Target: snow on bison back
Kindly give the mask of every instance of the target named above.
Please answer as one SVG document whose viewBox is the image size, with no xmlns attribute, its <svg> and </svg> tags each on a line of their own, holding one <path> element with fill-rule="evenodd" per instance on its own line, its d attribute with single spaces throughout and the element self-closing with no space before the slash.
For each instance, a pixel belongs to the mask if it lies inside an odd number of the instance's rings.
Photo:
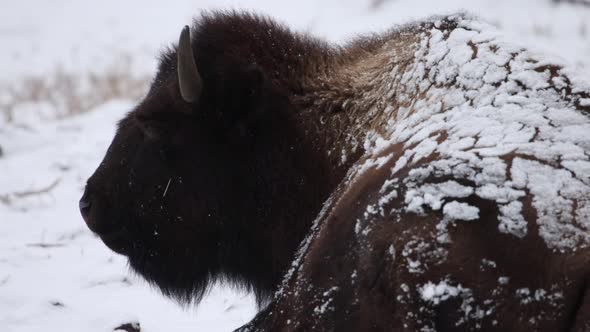
<svg viewBox="0 0 590 332">
<path fill-rule="evenodd" d="M 305 35 L 297 34 L 265 17 L 228 12 L 203 15 L 181 33 L 179 44 L 164 53 L 149 93 L 121 122 L 107 154 L 89 181 L 79 206 L 86 223 L 111 249 L 128 257 L 132 268 L 167 294 L 183 302 L 198 302 L 212 281 L 222 280 L 253 291 L 264 308 L 243 331 L 470 331 L 590 331 L 590 89 L 557 64 L 501 41 L 492 28 L 464 15 L 436 18 L 358 39 L 344 46 L 334 46 Z"/>
</svg>

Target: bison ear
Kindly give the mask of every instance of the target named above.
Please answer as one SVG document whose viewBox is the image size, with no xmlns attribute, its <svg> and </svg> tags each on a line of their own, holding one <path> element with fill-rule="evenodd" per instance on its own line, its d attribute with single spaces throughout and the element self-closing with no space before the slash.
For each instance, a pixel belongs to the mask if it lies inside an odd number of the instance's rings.
<svg viewBox="0 0 590 332">
<path fill-rule="evenodd" d="M 252 64 L 241 68 L 234 78 L 235 80 L 234 85 L 237 89 L 230 98 L 234 104 L 235 109 L 232 113 L 233 119 L 241 122 L 258 117 L 265 111 L 265 105 L 268 93 L 267 81 L 263 72 L 257 64 Z"/>
<path fill-rule="evenodd" d="M 263 73 L 261 69 L 255 64 L 251 64 L 244 69 L 244 82 L 248 88 L 248 97 L 252 98 L 261 97 L 261 93 L 263 89 L 263 86 L 265 82 L 265 78 Z"/>
</svg>

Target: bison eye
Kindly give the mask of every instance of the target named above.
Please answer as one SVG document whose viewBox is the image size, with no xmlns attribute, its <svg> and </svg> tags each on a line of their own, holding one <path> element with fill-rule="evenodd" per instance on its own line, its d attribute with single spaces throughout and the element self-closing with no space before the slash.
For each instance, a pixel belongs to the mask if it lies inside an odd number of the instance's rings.
<svg viewBox="0 0 590 332">
<path fill-rule="evenodd" d="M 171 159 L 172 155 L 170 149 L 165 148 L 161 148 L 160 150 L 159 148 L 159 155 L 160 159 L 164 162 L 169 162 Z"/>
</svg>

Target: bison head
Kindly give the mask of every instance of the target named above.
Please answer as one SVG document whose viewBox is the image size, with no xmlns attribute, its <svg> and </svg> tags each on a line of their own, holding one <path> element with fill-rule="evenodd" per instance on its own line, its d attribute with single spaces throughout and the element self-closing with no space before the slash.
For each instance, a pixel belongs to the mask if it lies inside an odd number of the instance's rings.
<svg viewBox="0 0 590 332">
<path fill-rule="evenodd" d="M 120 122 L 115 136 L 101 164 L 88 180 L 80 205 L 81 213 L 89 228 L 98 235 L 109 248 L 128 257 L 131 268 L 159 287 L 166 294 L 186 302 L 199 300 L 210 281 L 222 279 L 255 291 L 260 301 L 277 284 L 297 245 L 304 235 L 325 194 L 319 187 L 324 180 L 317 175 L 318 165 L 308 147 L 300 138 L 304 136 L 290 118 L 294 113 L 287 94 L 269 79 L 260 66 L 244 59 L 236 52 L 215 53 L 206 42 L 223 39 L 200 37 L 194 29 L 192 41 L 186 26 L 181 34 L 179 45 L 163 55 L 158 72 L 146 97 Z"/>
</svg>

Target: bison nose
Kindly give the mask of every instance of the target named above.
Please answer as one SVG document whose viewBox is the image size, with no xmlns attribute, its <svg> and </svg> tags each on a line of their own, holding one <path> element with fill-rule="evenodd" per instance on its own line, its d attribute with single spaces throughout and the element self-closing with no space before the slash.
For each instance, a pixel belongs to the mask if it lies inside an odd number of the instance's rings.
<svg viewBox="0 0 590 332">
<path fill-rule="evenodd" d="M 82 197 L 79 202 L 79 208 L 82 216 L 87 225 L 90 226 L 90 222 L 89 217 L 91 206 L 91 201 L 89 193 L 88 195 L 88 190 L 85 190 L 85 191 Z"/>
</svg>

